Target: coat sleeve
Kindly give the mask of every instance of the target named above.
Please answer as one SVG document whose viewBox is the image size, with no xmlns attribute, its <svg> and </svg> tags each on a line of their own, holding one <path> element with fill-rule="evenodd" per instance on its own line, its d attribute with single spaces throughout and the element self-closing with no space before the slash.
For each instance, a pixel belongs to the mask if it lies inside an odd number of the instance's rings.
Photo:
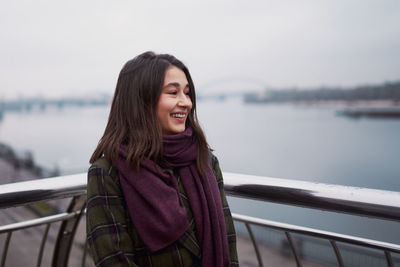
<svg viewBox="0 0 400 267">
<path fill-rule="evenodd" d="M 88 172 L 87 201 L 86 228 L 87 226 L 87 240 L 89 245 L 90 251 L 96 266 L 127 266 L 138 267 L 134 261 L 134 251 L 132 238 L 127 231 L 127 226 L 126 213 L 123 202 L 123 197 L 119 182 L 118 175 L 113 175 L 112 167 L 106 166 L 100 161 L 91 166 Z"/>
<path fill-rule="evenodd" d="M 223 176 L 219 164 L 218 159 L 212 154 L 211 160 L 212 168 L 216 177 L 218 184 L 219 189 L 223 207 L 227 233 L 228 243 L 230 255 L 231 266 L 239 266 L 236 242 L 236 234 L 234 226 L 233 219 L 231 213 L 225 193 L 224 189 Z"/>
</svg>

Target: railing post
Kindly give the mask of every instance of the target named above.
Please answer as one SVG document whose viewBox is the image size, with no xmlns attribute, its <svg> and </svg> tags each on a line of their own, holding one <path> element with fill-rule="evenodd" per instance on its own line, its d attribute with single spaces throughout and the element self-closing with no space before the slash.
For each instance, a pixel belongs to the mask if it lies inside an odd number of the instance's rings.
<svg viewBox="0 0 400 267">
<path fill-rule="evenodd" d="M 85 207 L 86 201 L 86 195 L 80 195 L 72 199 L 69 207 L 67 212 L 78 212 L 76 216 L 70 219 L 63 221 L 59 231 L 57 240 L 53 256 L 52 265 L 54 267 L 67 267 L 68 265 L 69 256 L 71 248 L 74 238 L 77 226 L 82 215 Z"/>
<path fill-rule="evenodd" d="M 49 222 L 46 226 L 45 231 L 43 235 L 42 240 L 40 247 L 37 263 L 37 267 L 40 267 L 41 265 L 43 254 L 43 252 L 47 238 L 50 227 L 51 224 Z"/>
<path fill-rule="evenodd" d="M 9 243 L 11 238 L 12 232 L 8 232 L 6 238 L 3 251 L 0 266 L 3 267 L 5 266 L 5 263 L 8 251 Z"/>
<path fill-rule="evenodd" d="M 384 251 L 387 262 L 388 267 L 393 267 L 393 263 L 390 252 L 385 250 L 386 251 Z"/>
<path fill-rule="evenodd" d="M 339 266 L 340 267 L 344 267 L 343 259 L 342 259 L 340 251 L 336 244 L 337 243 L 333 240 L 329 240 L 330 243 L 335 253 Z"/>
<path fill-rule="evenodd" d="M 250 237 L 253 244 L 259 265 L 259 267 L 263 267 L 263 263 L 261 255 L 259 251 L 259 250 L 256 239 L 255 238 L 252 230 L 250 224 L 246 223 L 245 224 L 245 225 L 248 231 Z"/>
<path fill-rule="evenodd" d="M 287 239 L 292 251 L 295 258 L 296 263 L 298 267 L 301 267 L 302 266 L 300 260 L 299 256 L 298 255 L 293 241 L 289 232 L 285 231 L 285 236 L 286 234 Z"/>
</svg>

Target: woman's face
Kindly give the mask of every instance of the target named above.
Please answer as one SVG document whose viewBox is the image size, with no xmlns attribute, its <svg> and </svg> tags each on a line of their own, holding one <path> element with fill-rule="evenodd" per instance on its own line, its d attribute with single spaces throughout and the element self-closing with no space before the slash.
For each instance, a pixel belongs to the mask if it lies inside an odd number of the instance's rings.
<svg viewBox="0 0 400 267">
<path fill-rule="evenodd" d="M 180 69 L 174 66 L 169 66 L 166 71 L 161 93 L 157 106 L 157 117 L 162 129 L 162 135 L 170 135 L 179 133 L 185 131 L 186 120 L 192 107 L 192 103 L 189 94 L 190 91 L 187 79 L 185 73 Z"/>
</svg>

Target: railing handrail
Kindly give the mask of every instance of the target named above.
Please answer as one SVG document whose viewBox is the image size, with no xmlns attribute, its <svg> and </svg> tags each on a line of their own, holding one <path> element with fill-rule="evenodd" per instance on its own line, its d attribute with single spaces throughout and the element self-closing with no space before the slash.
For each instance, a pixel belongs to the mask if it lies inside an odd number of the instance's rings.
<svg viewBox="0 0 400 267">
<path fill-rule="evenodd" d="M 370 217 L 388 220 L 400 221 L 400 192 L 357 187 L 338 185 L 320 183 L 298 180 L 294 180 L 230 173 L 224 172 L 225 191 L 230 195 L 289 205 L 299 206 L 309 208 Z"/>
<path fill-rule="evenodd" d="M 296 180 L 266 177 L 224 172 L 224 187 L 228 195 L 242 197 L 271 202 L 337 212 L 400 221 L 400 192 L 338 185 L 327 184 Z M 0 208 L 7 208 L 36 202 L 81 195 L 86 193 L 87 181 L 87 176 L 85 172 L 80 174 L 55 177 L 0 185 Z"/>
<path fill-rule="evenodd" d="M 87 184 L 87 173 L 82 173 L 80 174 L 62 176 L 25 181 L 0 185 L 0 208 L 6 208 L 29 204 L 41 201 L 51 200 L 61 198 L 66 198 L 86 194 Z"/>
</svg>

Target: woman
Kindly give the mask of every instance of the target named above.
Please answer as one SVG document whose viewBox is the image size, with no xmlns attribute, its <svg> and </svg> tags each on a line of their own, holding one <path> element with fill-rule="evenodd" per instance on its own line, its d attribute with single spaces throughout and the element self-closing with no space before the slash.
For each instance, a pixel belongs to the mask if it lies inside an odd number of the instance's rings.
<svg viewBox="0 0 400 267">
<path fill-rule="evenodd" d="M 90 160 L 92 164 L 88 172 L 87 229 L 87 238 L 96 266 L 201 266 L 205 267 L 218 266 L 238 266 L 235 230 L 223 188 L 222 174 L 216 157 L 212 155 L 204 134 L 197 122 L 195 90 L 189 71 L 183 63 L 171 55 L 146 52 L 127 62 L 120 72 L 106 129 Z"/>
</svg>

